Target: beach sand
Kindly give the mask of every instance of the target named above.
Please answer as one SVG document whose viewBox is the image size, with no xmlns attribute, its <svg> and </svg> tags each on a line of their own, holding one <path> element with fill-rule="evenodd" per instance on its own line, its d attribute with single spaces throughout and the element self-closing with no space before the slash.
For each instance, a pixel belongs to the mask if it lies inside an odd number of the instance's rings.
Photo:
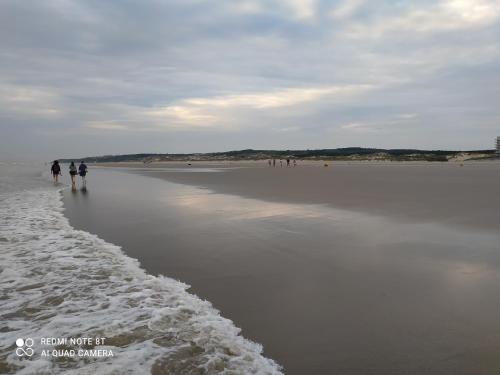
<svg viewBox="0 0 500 375">
<path fill-rule="evenodd" d="M 500 190 L 500 162 L 468 163 L 461 167 L 459 163 L 364 162 L 302 162 L 297 168 L 267 168 L 267 161 L 242 163 L 192 162 L 193 172 L 176 171 L 175 168 L 186 167 L 186 163 L 160 163 L 141 168 L 139 173 L 151 176 L 164 178 L 170 181 L 211 189 L 220 193 L 235 194 L 251 198 L 278 202 L 326 204 L 332 207 L 394 217 L 399 220 L 436 221 L 442 224 L 467 225 L 490 230 L 500 230 L 500 199 L 496 198 Z M 225 168 L 225 173 L 216 174 L 212 173 L 208 174 L 195 168 L 221 168 Z M 328 163 L 329 167 L 323 167 L 324 163 Z M 156 168 L 166 168 L 162 172 Z"/>
<path fill-rule="evenodd" d="M 220 165 L 198 163 L 185 170 L 185 162 L 167 165 L 151 165 L 146 169 L 90 168 L 88 194 L 66 192 L 64 202 L 71 224 L 122 246 L 127 254 L 138 259 L 149 273 L 167 275 L 192 285 L 192 292 L 211 302 L 241 328 L 244 336 L 263 344 L 265 354 L 283 365 L 286 374 L 496 374 L 500 372 L 500 320 L 500 250 L 499 211 L 500 165 L 494 163 L 452 164 L 384 163 L 331 163 L 328 168 L 315 164 L 293 168 L 268 168 L 264 163 L 248 164 L 224 163 Z M 210 168 L 226 167 L 213 173 Z"/>
</svg>

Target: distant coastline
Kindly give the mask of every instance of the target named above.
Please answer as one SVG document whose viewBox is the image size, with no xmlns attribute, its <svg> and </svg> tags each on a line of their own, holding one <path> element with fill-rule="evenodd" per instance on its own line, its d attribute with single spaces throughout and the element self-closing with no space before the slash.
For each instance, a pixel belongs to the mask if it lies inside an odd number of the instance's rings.
<svg viewBox="0 0 500 375">
<path fill-rule="evenodd" d="M 500 156 L 493 150 L 483 150 L 461 151 L 437 150 L 397 149 L 386 149 L 351 147 L 349 148 L 323 149 L 309 150 L 257 150 L 249 149 L 234 151 L 206 153 L 147 153 L 112 155 L 94 156 L 69 159 L 61 159 L 62 162 L 68 162 L 72 160 L 83 160 L 88 163 L 142 162 L 146 163 L 168 161 L 232 161 L 278 159 L 323 160 L 364 161 L 422 161 L 437 162 L 477 160 L 499 160 Z"/>
</svg>

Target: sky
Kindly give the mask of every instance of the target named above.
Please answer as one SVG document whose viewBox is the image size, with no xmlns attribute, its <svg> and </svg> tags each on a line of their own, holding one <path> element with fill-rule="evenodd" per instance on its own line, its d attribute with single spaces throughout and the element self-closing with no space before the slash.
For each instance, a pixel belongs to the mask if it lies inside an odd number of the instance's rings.
<svg viewBox="0 0 500 375">
<path fill-rule="evenodd" d="M 495 137 L 500 133 L 500 0 L 400 0 L 216 0 L 0 0 L 0 159 L 31 158 L 49 160 L 54 158 L 148 152 L 162 153 L 205 152 L 244 149 L 303 149 L 349 147 L 444 149 L 492 149 Z"/>
</svg>

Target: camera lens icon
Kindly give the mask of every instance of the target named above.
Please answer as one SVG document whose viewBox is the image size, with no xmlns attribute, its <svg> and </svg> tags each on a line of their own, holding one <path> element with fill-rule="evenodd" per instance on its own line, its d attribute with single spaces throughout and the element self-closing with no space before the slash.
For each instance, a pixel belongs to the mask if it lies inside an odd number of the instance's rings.
<svg viewBox="0 0 500 375">
<path fill-rule="evenodd" d="M 18 338 L 15 343 L 16 343 L 17 348 L 16 349 L 16 356 L 21 357 L 25 356 L 30 357 L 34 354 L 34 349 L 33 351 L 32 347 L 34 344 L 34 340 L 31 338 L 22 339 L 24 338 Z"/>
</svg>

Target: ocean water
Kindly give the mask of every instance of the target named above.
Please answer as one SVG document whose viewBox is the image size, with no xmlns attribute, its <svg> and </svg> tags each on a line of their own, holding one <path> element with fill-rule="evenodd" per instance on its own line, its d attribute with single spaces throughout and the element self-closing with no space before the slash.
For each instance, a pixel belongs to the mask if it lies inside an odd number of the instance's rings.
<svg viewBox="0 0 500 375">
<path fill-rule="evenodd" d="M 61 192 L 66 186 L 53 186 L 47 173 L 39 172 L 49 167 L 2 163 L 0 170 L 0 373 L 37 374 L 282 374 L 280 366 L 262 355 L 262 346 L 244 338 L 233 322 L 223 317 L 211 304 L 188 292 L 188 285 L 167 277 L 148 275 L 136 260 L 126 256 L 118 246 L 107 242 L 90 233 L 74 229 L 63 214 Z M 67 338 L 71 337 L 103 337 L 106 341 L 98 348 L 114 352 L 112 357 L 60 357 L 42 356 L 42 350 L 52 351 L 53 347 L 40 345 L 41 338 Z M 16 355 L 16 340 L 20 338 L 33 338 L 34 354 L 30 357 Z M 63 345 L 56 349 L 70 349 Z"/>
</svg>

